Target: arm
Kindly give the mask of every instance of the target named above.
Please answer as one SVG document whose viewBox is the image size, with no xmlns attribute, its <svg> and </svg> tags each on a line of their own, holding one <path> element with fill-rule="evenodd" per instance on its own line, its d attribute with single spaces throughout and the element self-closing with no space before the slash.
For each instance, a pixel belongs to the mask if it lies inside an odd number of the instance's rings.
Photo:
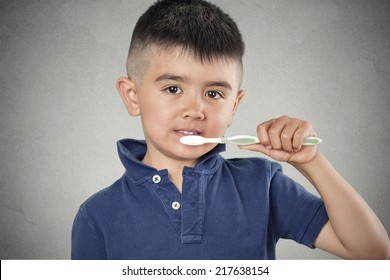
<svg viewBox="0 0 390 280">
<path fill-rule="evenodd" d="M 314 244 L 317 247 L 344 258 L 351 259 L 387 259 L 390 254 L 389 240 L 385 229 L 373 211 L 363 199 L 345 179 L 341 176 L 324 156 L 319 151 L 316 156 L 311 162 L 302 164 L 293 164 L 313 185 L 317 189 L 323 200 L 328 213 L 329 219 L 317 238 Z"/>
<path fill-rule="evenodd" d="M 316 146 L 300 146 L 304 137 L 316 136 L 312 126 L 307 122 L 285 116 L 264 123 L 258 126 L 258 135 L 262 144 L 240 147 L 264 153 L 275 160 L 289 162 L 309 180 L 321 195 L 328 213 L 329 219 L 321 231 L 314 244 L 317 247 L 343 258 L 352 259 L 387 259 L 390 255 L 390 243 L 386 230 L 372 210 L 359 194 L 353 188 L 335 169 L 322 153 L 317 150 Z"/>
<path fill-rule="evenodd" d="M 92 225 L 88 221 L 84 214 L 82 209 L 80 208 L 74 220 L 72 230 L 71 243 L 71 260 L 90 260 L 107 259 L 104 239 Z"/>
</svg>

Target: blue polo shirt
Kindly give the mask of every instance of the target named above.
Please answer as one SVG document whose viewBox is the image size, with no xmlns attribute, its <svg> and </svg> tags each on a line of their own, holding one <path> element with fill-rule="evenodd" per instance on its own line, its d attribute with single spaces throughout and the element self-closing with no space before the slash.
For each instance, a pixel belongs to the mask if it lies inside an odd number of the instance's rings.
<svg viewBox="0 0 390 280">
<path fill-rule="evenodd" d="M 275 259 L 275 247 L 279 238 L 291 239 L 313 248 L 313 243 L 327 219 L 326 211 L 322 200 L 307 191 L 299 184 L 283 174 L 279 163 L 260 158 L 247 158 L 225 159 L 218 154 L 226 149 L 224 145 L 219 145 L 211 151 L 193 168 L 185 167 L 183 171 L 183 185 L 181 194 L 169 179 L 167 170 L 157 170 L 141 162 L 146 152 L 146 142 L 126 139 L 118 142 L 118 150 L 120 158 L 126 170 L 123 177 L 110 186 L 95 194 L 82 204 L 75 218 L 72 231 L 72 259 Z"/>
</svg>

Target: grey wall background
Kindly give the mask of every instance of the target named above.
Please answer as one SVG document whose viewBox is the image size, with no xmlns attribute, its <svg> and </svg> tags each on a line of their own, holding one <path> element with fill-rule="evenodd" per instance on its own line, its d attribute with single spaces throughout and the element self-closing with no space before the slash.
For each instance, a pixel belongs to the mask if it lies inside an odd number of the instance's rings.
<svg viewBox="0 0 390 280">
<path fill-rule="evenodd" d="M 114 182 L 124 171 L 116 153 L 116 140 L 123 138 L 143 138 L 139 119 L 129 117 L 115 89 L 116 78 L 125 74 L 125 61 L 131 34 L 136 20 L 152 1 L 128 0 L 93 1 L 27 0 L 0 0 L 0 251 L 0 259 L 66 259 L 70 257 L 70 233 L 74 216 L 80 204 L 92 194 Z M 389 175 L 390 157 L 390 2 L 385 0 L 307 0 L 231 1 L 213 0 L 237 21 L 247 45 L 243 86 L 247 95 L 238 112 L 229 133 L 253 134 L 258 123 L 285 114 L 310 120 L 324 141 L 320 148 L 369 203 L 390 233 L 390 179 Z M 282 259 L 326 259 L 335 257 L 318 250 L 311 250 L 290 241 L 280 241 L 277 256 Z M 306 186 L 311 191 L 315 191 L 297 171 L 285 164 L 285 172 Z M 255 156 L 256 154 L 229 147 L 225 157 Z"/>
</svg>

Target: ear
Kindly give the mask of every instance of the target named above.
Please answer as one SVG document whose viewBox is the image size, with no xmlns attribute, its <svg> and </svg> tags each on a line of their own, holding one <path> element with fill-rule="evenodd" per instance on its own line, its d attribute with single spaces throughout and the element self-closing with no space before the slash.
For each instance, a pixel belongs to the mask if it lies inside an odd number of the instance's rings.
<svg viewBox="0 0 390 280">
<path fill-rule="evenodd" d="M 232 111 L 232 112 L 228 125 L 228 127 L 230 127 L 232 123 L 234 115 L 239 105 L 245 94 L 246 93 L 242 90 L 239 90 L 239 92 L 237 94 Z"/>
<path fill-rule="evenodd" d="M 135 82 L 126 77 L 122 77 L 117 80 L 116 87 L 128 112 L 131 116 L 136 116 L 140 115 L 140 108 L 139 106 L 137 90 Z"/>
</svg>

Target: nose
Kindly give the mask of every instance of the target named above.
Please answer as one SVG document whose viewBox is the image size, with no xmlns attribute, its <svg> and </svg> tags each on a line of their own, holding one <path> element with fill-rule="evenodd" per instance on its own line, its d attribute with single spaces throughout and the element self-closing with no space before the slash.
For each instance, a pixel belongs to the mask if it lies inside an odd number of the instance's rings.
<svg viewBox="0 0 390 280">
<path fill-rule="evenodd" d="M 187 94 L 186 98 L 183 99 L 183 109 L 182 114 L 183 118 L 187 119 L 200 120 L 204 120 L 205 118 L 204 109 L 203 107 L 202 96 L 198 94 Z"/>
</svg>

